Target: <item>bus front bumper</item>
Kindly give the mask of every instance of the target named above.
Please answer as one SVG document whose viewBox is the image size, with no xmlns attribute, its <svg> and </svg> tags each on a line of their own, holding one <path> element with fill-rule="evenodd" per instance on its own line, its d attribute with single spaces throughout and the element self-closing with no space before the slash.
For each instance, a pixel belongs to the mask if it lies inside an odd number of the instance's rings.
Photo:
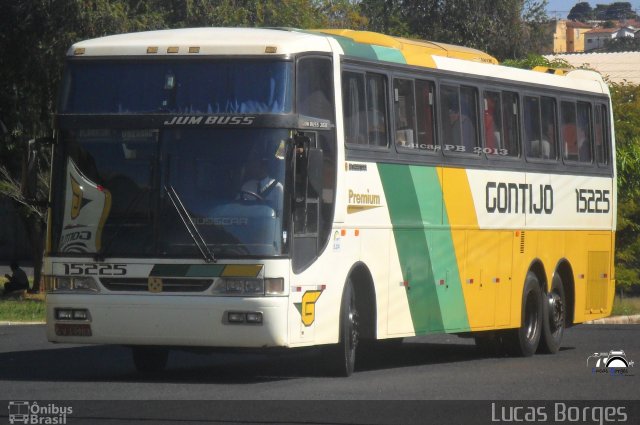
<svg viewBox="0 0 640 425">
<path fill-rule="evenodd" d="M 152 295 L 69 294 L 48 293 L 47 298 L 47 337 L 50 342 L 71 343 L 140 345 L 216 347 L 245 347 L 250 348 L 287 346 L 287 297 L 236 298 L 232 297 Z M 56 318 L 56 310 L 62 310 L 72 316 L 79 312 L 79 318 Z M 239 321 L 243 314 L 251 320 L 261 317 L 262 323 Z M 229 322 L 229 313 L 233 313 L 234 322 Z M 86 310 L 86 320 L 82 317 Z"/>
</svg>

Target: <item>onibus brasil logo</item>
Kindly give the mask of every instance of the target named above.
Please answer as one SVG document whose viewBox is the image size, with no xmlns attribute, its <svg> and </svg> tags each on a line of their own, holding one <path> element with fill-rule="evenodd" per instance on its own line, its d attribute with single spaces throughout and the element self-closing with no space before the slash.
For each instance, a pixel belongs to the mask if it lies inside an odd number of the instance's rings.
<svg viewBox="0 0 640 425">
<path fill-rule="evenodd" d="M 603 352 L 599 353 L 597 352 L 590 355 L 587 359 L 587 366 L 591 368 L 593 374 L 606 374 L 612 376 L 617 376 L 630 375 L 629 370 L 634 364 L 634 360 L 629 360 L 623 350 L 612 350 L 607 353 Z"/>
<path fill-rule="evenodd" d="M 60 406 L 53 403 L 49 403 L 45 405 L 40 405 L 36 402 L 22 401 L 11 401 L 8 406 L 9 414 L 9 420 L 10 424 L 22 423 L 23 424 L 53 424 L 62 425 L 67 424 L 67 416 L 73 414 L 73 408 L 69 406 Z"/>
</svg>

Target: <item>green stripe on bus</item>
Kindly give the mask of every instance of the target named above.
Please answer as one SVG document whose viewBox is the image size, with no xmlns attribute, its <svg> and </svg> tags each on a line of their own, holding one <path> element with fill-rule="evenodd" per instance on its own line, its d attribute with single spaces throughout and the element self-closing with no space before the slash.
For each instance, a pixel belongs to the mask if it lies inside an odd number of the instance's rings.
<svg viewBox="0 0 640 425">
<path fill-rule="evenodd" d="M 424 228 L 437 226 L 437 230 L 433 229 L 429 232 L 427 240 L 432 264 L 432 270 L 435 278 L 442 319 L 445 330 L 469 330 L 469 324 L 456 254 L 450 229 L 440 181 L 435 167 L 409 166 L 419 202 Z"/>
<path fill-rule="evenodd" d="M 418 333 L 431 331 L 454 330 L 469 330 L 469 325 L 455 252 L 446 214 L 442 202 L 443 197 L 436 167 L 426 167 L 379 164 L 378 167 L 386 197 L 404 280 L 409 282 L 407 293 L 414 329 Z"/>
<path fill-rule="evenodd" d="M 400 165 L 377 164 L 383 186 L 393 227 L 393 232 L 404 281 L 409 283 L 406 291 L 412 319 L 414 330 L 421 333 L 443 329 L 443 323 L 431 263 L 427 240 L 427 233 L 422 227 L 422 216 L 410 167 Z M 426 181 L 420 185 L 428 185 L 433 183 Z"/>
<path fill-rule="evenodd" d="M 372 45 L 372 48 L 376 54 L 376 55 L 379 60 L 398 63 L 406 64 L 406 60 L 404 56 L 398 49 L 380 46 Z"/>
<path fill-rule="evenodd" d="M 330 34 L 322 34 L 332 37 L 338 41 L 343 50 L 345 55 L 350 56 L 354 56 L 367 59 L 376 60 L 378 59 L 376 52 L 371 45 L 366 44 L 358 43 L 349 38 L 342 36 Z"/>
</svg>

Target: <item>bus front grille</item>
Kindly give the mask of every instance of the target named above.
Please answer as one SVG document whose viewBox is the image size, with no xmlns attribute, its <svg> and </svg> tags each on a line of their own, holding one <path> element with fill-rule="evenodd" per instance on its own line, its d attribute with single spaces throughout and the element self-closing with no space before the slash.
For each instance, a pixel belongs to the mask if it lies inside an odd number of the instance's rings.
<svg viewBox="0 0 640 425">
<path fill-rule="evenodd" d="M 162 281 L 162 292 L 205 292 L 213 283 L 213 279 L 197 279 L 175 278 L 164 278 Z M 149 283 L 147 278 L 101 278 L 100 280 L 103 286 L 110 291 L 125 292 L 145 292 L 149 291 Z"/>
</svg>

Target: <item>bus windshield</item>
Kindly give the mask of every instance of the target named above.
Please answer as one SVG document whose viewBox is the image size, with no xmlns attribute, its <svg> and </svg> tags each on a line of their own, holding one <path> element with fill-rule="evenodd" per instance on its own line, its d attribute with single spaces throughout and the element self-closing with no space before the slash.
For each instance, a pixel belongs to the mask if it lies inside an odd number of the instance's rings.
<svg viewBox="0 0 640 425">
<path fill-rule="evenodd" d="M 292 108 L 292 63 L 283 61 L 240 59 L 232 61 L 211 60 L 203 61 L 137 61 L 69 61 L 59 111 L 64 114 L 72 113 L 89 114 L 174 113 L 290 113 Z"/>
<path fill-rule="evenodd" d="M 192 257 L 200 255 L 198 247 L 185 222 L 191 222 L 215 257 L 281 256 L 286 238 L 283 225 L 285 170 L 289 131 L 282 129 L 211 129 L 129 130 L 95 129 L 66 131 L 62 135 L 66 152 L 66 172 L 54 200 L 54 209 L 64 214 L 53 224 L 54 249 L 61 253 L 94 254 L 109 256 L 127 256 Z"/>
</svg>

